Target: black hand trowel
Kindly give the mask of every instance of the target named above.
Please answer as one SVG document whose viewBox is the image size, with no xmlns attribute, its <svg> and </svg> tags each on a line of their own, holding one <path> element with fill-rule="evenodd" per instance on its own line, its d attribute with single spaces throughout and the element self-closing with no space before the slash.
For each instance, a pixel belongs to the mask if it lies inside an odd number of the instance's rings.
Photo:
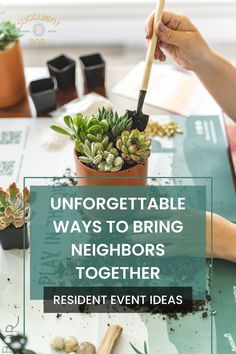
<svg viewBox="0 0 236 354">
<path fill-rule="evenodd" d="M 153 62 L 158 39 L 156 31 L 157 22 L 161 21 L 165 4 L 165 0 L 158 0 L 158 1 L 154 18 L 154 22 L 153 24 L 154 28 L 152 37 L 149 43 L 146 59 L 144 73 L 137 106 L 137 111 L 127 111 L 129 117 L 133 119 L 133 124 L 132 128 L 137 130 L 144 131 L 148 125 L 149 117 L 142 112 L 143 106 L 147 91 Z"/>
</svg>

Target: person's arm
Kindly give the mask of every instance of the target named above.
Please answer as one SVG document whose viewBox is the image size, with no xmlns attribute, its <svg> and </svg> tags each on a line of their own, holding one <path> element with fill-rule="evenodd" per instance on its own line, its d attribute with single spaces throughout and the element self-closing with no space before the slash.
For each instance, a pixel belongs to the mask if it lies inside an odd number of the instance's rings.
<svg viewBox="0 0 236 354">
<path fill-rule="evenodd" d="M 211 233 L 213 237 L 213 257 L 215 258 L 227 260 L 232 262 L 236 262 L 236 225 L 230 222 L 222 217 L 218 215 L 214 214 L 212 219 L 210 212 L 207 215 L 207 256 L 210 257 L 211 255 Z M 213 223 L 213 228 L 212 226 Z"/>
<path fill-rule="evenodd" d="M 210 93 L 215 99 L 225 112 L 236 122 L 236 68 L 232 65 L 226 60 L 215 53 L 211 51 L 209 57 L 206 61 L 205 65 L 196 68 L 195 72 L 198 77 Z"/>
<path fill-rule="evenodd" d="M 155 54 L 155 58 L 161 61 L 165 61 L 166 59 L 163 49 L 170 54 L 179 65 L 185 69 L 194 71 L 200 80 L 222 108 L 230 117 L 236 121 L 236 68 L 226 60 L 215 53 L 211 50 L 197 29 L 187 17 L 169 12 L 164 12 L 162 22 L 159 22 L 156 29 L 158 35 L 159 41 Z M 152 37 L 154 15 L 152 13 L 147 20 L 145 28 L 148 41 Z"/>
</svg>

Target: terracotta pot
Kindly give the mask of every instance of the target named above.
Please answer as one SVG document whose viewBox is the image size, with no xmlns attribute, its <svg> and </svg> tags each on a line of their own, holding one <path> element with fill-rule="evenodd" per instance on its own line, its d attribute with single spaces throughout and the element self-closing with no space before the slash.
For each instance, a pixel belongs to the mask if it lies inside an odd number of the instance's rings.
<svg viewBox="0 0 236 354">
<path fill-rule="evenodd" d="M 3 51 L 0 51 L 0 78 L 1 82 L 0 87 L 0 108 L 12 106 L 18 103 L 23 100 L 26 96 L 26 87 L 25 82 L 23 61 L 22 57 L 21 48 L 19 42 L 17 42 L 11 47 Z"/>
<path fill-rule="evenodd" d="M 128 169 L 119 171 L 115 173 L 107 172 L 101 172 L 91 168 L 79 161 L 76 151 L 74 151 L 75 162 L 76 166 L 76 170 L 78 177 L 84 177 L 78 179 L 78 185 L 83 186 L 144 186 L 147 184 L 148 162 L 142 164 L 138 164 Z M 113 178 L 106 178 L 111 177 Z"/>
</svg>

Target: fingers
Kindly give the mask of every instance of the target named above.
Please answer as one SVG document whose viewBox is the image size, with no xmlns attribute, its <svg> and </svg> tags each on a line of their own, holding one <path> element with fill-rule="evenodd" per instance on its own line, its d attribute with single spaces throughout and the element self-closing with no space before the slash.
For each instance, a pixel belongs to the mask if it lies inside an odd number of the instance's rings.
<svg viewBox="0 0 236 354">
<path fill-rule="evenodd" d="M 181 19 L 184 17 L 170 12 L 164 12 L 163 14 L 162 21 L 165 25 L 174 30 L 177 30 L 181 22 Z M 148 17 L 145 23 L 146 40 L 147 39 L 151 39 L 151 38 L 153 34 L 154 18 L 155 12 L 153 11 Z"/>
<path fill-rule="evenodd" d="M 181 32 L 173 30 L 167 27 L 161 22 L 159 22 L 157 26 L 157 32 L 159 40 L 160 41 L 164 44 L 178 46 L 176 47 L 181 47 L 182 41 L 183 41 L 182 37 Z"/>
<path fill-rule="evenodd" d="M 172 13 L 172 12 L 165 11 L 163 14 L 162 21 L 164 25 L 173 30 L 187 31 L 194 30 L 195 28 L 195 27 L 187 17 L 181 14 Z"/>
<path fill-rule="evenodd" d="M 167 50 L 169 46 L 168 44 L 160 41 L 159 44 L 160 48 Z"/>
<path fill-rule="evenodd" d="M 162 50 L 160 48 L 159 43 L 156 48 L 156 50 L 154 56 L 155 59 L 160 61 L 162 62 L 166 61 L 166 57 Z"/>
<path fill-rule="evenodd" d="M 162 61 L 166 60 L 165 54 L 163 53 L 162 49 L 167 49 L 173 45 L 181 48 L 185 41 L 185 32 L 191 31 L 195 30 L 195 28 L 189 19 L 183 15 L 179 14 L 171 13 L 173 12 L 164 11 L 162 19 L 162 22 L 159 22 L 156 29 L 159 41 L 155 53 L 155 59 Z M 145 26 L 146 36 L 147 42 L 146 40 L 146 45 L 148 45 L 149 41 L 152 37 L 153 33 L 154 20 L 154 16 L 155 12 L 153 11 L 149 16 L 146 21 Z"/>
<path fill-rule="evenodd" d="M 171 13 L 173 12 L 164 11 L 163 13 L 162 20 L 163 24 L 169 28 L 173 30 L 188 31 L 195 30 L 196 28 L 195 27 L 187 17 L 181 14 Z M 155 12 L 153 11 L 148 17 L 145 23 L 145 26 L 146 38 L 149 39 L 152 37 L 153 31 L 154 16 Z"/>
<path fill-rule="evenodd" d="M 149 17 L 145 24 L 146 38 L 145 43 L 147 48 L 153 33 L 153 27 L 154 17 L 154 13 L 152 13 Z M 162 50 L 161 50 L 159 45 L 158 44 L 155 51 L 154 58 L 157 60 L 161 60 L 159 61 L 164 62 L 166 59 L 166 57 Z"/>
<path fill-rule="evenodd" d="M 154 18 L 154 10 L 149 16 L 146 21 L 145 23 L 145 27 L 146 37 L 147 39 L 151 39 L 151 38 L 153 34 Z"/>
</svg>

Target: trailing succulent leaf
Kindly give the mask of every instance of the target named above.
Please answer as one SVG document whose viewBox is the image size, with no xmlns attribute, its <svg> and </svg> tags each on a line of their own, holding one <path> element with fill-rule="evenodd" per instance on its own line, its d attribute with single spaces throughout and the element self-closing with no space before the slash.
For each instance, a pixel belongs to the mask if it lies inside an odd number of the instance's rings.
<svg viewBox="0 0 236 354">
<path fill-rule="evenodd" d="M 30 192 L 26 187 L 21 193 L 19 189 L 13 182 L 5 192 L 1 187 L 0 190 L 0 230 L 5 229 L 11 225 L 16 226 L 14 227 L 19 228 L 23 226 L 25 222 L 29 221 L 29 210 Z"/>
<path fill-rule="evenodd" d="M 103 120 L 100 121 L 97 117 L 89 117 L 91 118 L 86 117 L 79 113 L 73 118 L 70 116 L 65 116 L 64 121 L 65 125 L 69 128 L 69 131 L 59 126 L 51 125 L 51 129 L 58 133 L 65 135 L 69 137 L 74 140 L 77 147 L 81 143 L 85 143 L 86 140 L 95 141 L 95 142 L 100 139 L 96 137 L 103 135 L 108 131 L 109 127 L 107 121 Z"/>
<path fill-rule="evenodd" d="M 121 151 L 121 155 L 124 160 L 128 163 L 132 164 L 137 163 L 141 163 L 149 158 L 151 151 L 150 152 L 151 144 L 151 140 L 148 139 L 143 132 L 140 132 L 140 131 L 136 129 L 129 132 L 130 131 L 124 131 L 118 139 L 116 143 L 116 146 L 119 151 Z"/>
<path fill-rule="evenodd" d="M 144 353 L 143 353 L 136 348 L 131 342 L 130 345 L 135 352 L 137 354 L 148 354 L 147 344 L 145 340 L 144 345 Z"/>
<path fill-rule="evenodd" d="M 20 30 L 19 30 L 13 22 L 9 21 L 4 21 L 0 22 L 0 50 L 2 51 L 8 48 L 9 45 L 18 41 L 21 36 Z"/>
<path fill-rule="evenodd" d="M 124 163 L 123 159 L 119 155 L 119 153 L 117 149 L 113 147 L 113 143 L 109 141 L 109 137 L 107 136 L 98 142 L 92 142 L 86 139 L 85 144 L 81 143 L 78 147 L 81 154 L 78 158 L 82 162 L 86 164 L 91 165 L 100 171 L 107 172 L 116 172 L 122 169 Z"/>
<path fill-rule="evenodd" d="M 109 128 L 108 132 L 115 138 L 116 138 L 121 135 L 121 134 L 124 130 L 128 130 L 128 132 L 131 128 L 133 123 L 132 118 L 129 118 L 127 112 L 124 116 L 119 116 L 117 112 L 115 112 L 112 110 L 107 110 L 103 107 L 102 109 L 99 109 L 98 119 L 101 121 L 105 120 L 108 122 Z"/>
</svg>

